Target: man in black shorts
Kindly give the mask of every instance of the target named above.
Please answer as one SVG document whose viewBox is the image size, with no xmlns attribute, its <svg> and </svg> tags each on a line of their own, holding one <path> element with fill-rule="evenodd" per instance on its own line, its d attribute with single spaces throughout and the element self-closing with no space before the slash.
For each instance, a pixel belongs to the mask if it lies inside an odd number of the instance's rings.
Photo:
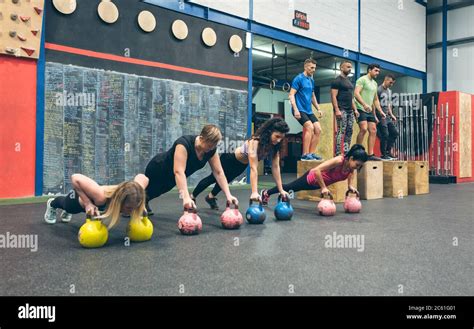
<svg viewBox="0 0 474 329">
<path fill-rule="evenodd" d="M 314 105 L 320 116 L 323 116 L 314 93 L 314 81 L 312 77 L 316 69 L 316 61 L 311 58 L 304 61 L 304 72 L 299 74 L 293 79 L 289 95 L 290 103 L 292 108 L 292 112 L 295 118 L 303 127 L 303 150 L 301 160 L 321 160 L 322 157 L 314 153 L 319 142 L 321 131 L 321 126 L 312 110 L 312 105 Z"/>
<path fill-rule="evenodd" d="M 368 143 L 368 149 L 369 161 L 381 161 L 382 159 L 374 155 L 374 148 L 377 132 L 376 126 L 379 121 L 375 114 L 375 110 L 378 110 L 382 118 L 386 116 L 381 109 L 377 94 L 377 84 L 376 79 L 380 72 L 380 64 L 370 64 L 367 69 L 367 74 L 360 77 L 356 82 L 356 87 L 354 93 L 357 110 L 359 114 L 358 118 L 358 122 L 360 130 L 357 139 L 357 143 L 362 145 L 366 133 L 369 132 Z"/>
</svg>

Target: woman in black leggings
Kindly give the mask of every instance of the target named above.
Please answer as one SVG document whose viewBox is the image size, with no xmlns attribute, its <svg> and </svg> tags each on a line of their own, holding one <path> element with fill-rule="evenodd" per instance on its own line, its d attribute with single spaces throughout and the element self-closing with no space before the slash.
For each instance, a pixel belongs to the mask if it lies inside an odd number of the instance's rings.
<svg viewBox="0 0 474 329">
<path fill-rule="evenodd" d="M 303 175 L 292 182 L 282 186 L 287 191 L 297 192 L 303 190 L 314 190 L 321 189 L 321 193 L 325 194 L 329 193 L 328 186 L 340 181 L 348 180 L 348 189 L 354 192 L 358 192 L 352 185 L 353 174 L 355 170 L 359 170 L 368 159 L 368 156 L 363 146 L 355 143 L 345 155 L 340 155 L 328 160 L 309 170 Z M 271 189 L 262 191 L 262 199 L 266 199 L 268 201 L 271 195 L 278 193 L 279 189 L 275 187 Z"/>
<path fill-rule="evenodd" d="M 117 185 L 110 185 L 102 186 L 87 176 L 80 174 L 72 174 L 71 179 L 73 189 L 67 195 L 50 198 L 47 202 L 47 208 L 45 214 L 44 219 L 48 224 L 52 224 L 56 223 L 56 209 L 62 209 L 61 218 L 62 222 L 70 222 L 72 215 L 84 212 L 97 218 L 109 218 L 110 220 L 108 227 L 111 228 L 118 222 L 121 214 L 129 216 L 133 219 L 141 217 L 145 208 L 145 188 L 148 183 L 148 179 L 142 174 L 138 174 L 133 181 L 127 181 Z M 106 211 L 101 215 L 99 211 Z"/>
<path fill-rule="evenodd" d="M 187 177 L 191 175 L 198 170 L 204 167 L 206 163 L 209 163 L 214 177 L 221 185 L 226 196 L 228 202 L 238 204 L 238 200 L 231 195 L 219 156 L 216 152 L 216 147 L 222 136 L 218 127 L 214 125 L 205 125 L 199 135 L 186 135 L 177 139 L 171 148 L 166 152 L 156 155 L 148 164 L 145 171 L 145 175 L 149 178 L 149 183 L 146 189 L 147 197 L 146 207 L 149 214 L 154 214 L 148 204 L 149 201 L 169 191 L 177 185 L 185 209 L 196 209 L 195 201 L 189 195 L 187 183 Z"/>
<path fill-rule="evenodd" d="M 252 190 L 251 199 L 256 200 L 260 200 L 260 196 L 258 192 L 258 161 L 262 160 L 271 154 L 272 159 L 272 172 L 276 183 L 280 188 L 281 193 L 286 193 L 282 187 L 282 183 L 279 164 L 280 160 L 279 150 L 281 141 L 289 130 L 288 126 L 284 120 L 280 118 L 272 118 L 263 123 L 262 125 L 249 140 L 246 140 L 243 145 L 239 147 L 232 153 L 223 153 L 220 157 L 227 183 L 231 181 L 244 172 L 250 162 L 251 172 L 250 177 Z M 204 198 L 212 209 L 218 209 L 217 200 L 216 196 L 221 190 L 220 184 L 216 181 L 215 176 L 211 174 L 200 181 L 192 193 L 194 199 L 205 189 L 210 185 L 216 183 L 211 192 Z"/>
</svg>

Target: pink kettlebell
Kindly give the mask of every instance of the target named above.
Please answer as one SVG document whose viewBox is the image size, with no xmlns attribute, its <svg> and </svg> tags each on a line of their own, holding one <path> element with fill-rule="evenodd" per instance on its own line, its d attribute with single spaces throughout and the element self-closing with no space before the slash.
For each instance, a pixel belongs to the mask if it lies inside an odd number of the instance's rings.
<svg viewBox="0 0 474 329">
<path fill-rule="evenodd" d="M 194 209 L 190 209 L 184 208 L 184 213 L 180 218 L 178 222 L 178 228 L 183 235 L 197 235 L 202 229 L 202 222 L 200 218 L 197 214 L 197 210 L 193 208 Z"/>
<path fill-rule="evenodd" d="M 335 215 L 336 211 L 336 205 L 334 202 L 333 197 L 331 193 L 327 193 L 329 194 L 321 194 L 321 200 L 318 204 L 317 208 L 321 216 L 331 216 Z"/>
<path fill-rule="evenodd" d="M 349 190 L 346 192 L 346 196 L 345 201 L 343 206 L 345 210 L 346 213 L 359 213 L 361 210 L 362 206 L 360 200 L 360 196 L 358 191 L 353 191 Z"/>
<path fill-rule="evenodd" d="M 233 202 L 234 207 L 232 210 L 231 205 L 228 201 L 227 201 L 225 210 L 222 214 L 220 218 L 222 225 L 224 229 L 238 229 L 243 223 L 243 217 L 239 210 L 238 211 L 238 207 L 239 206 L 234 203 Z"/>
</svg>

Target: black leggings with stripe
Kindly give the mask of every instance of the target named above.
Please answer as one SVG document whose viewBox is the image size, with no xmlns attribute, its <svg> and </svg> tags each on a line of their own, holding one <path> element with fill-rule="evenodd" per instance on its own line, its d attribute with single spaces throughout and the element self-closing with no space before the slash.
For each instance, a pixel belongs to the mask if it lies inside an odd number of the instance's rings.
<svg viewBox="0 0 474 329">
<path fill-rule="evenodd" d="M 220 155 L 220 160 L 228 183 L 244 172 L 248 165 L 241 162 L 236 158 L 235 153 L 224 153 Z M 195 198 L 204 190 L 209 186 L 215 182 L 215 185 L 211 192 L 212 195 L 215 196 L 221 191 L 221 189 L 214 176 L 212 172 L 210 175 L 202 179 L 195 188 L 192 194 Z"/>
<path fill-rule="evenodd" d="M 292 182 L 291 182 L 287 184 L 283 184 L 283 190 L 287 192 L 291 191 L 296 192 L 304 190 L 315 190 L 320 189 L 319 185 L 312 185 L 307 182 L 307 177 L 310 171 L 307 171 L 306 173 Z M 266 191 L 268 195 L 270 195 L 279 193 L 279 191 L 277 187 L 276 186 Z"/>
</svg>

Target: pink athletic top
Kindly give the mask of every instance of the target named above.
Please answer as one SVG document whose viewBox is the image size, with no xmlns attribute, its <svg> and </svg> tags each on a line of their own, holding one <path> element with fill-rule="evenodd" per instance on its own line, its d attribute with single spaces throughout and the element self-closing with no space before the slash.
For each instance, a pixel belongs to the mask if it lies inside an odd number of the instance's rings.
<svg viewBox="0 0 474 329">
<path fill-rule="evenodd" d="M 344 171 L 343 167 L 345 160 L 342 156 L 339 164 L 335 167 L 327 171 L 322 171 L 321 174 L 325 184 L 328 186 L 336 182 L 342 181 L 348 178 L 352 171 L 351 169 Z M 316 175 L 314 171 L 310 171 L 307 177 L 307 183 L 311 185 L 319 185 Z"/>
</svg>

